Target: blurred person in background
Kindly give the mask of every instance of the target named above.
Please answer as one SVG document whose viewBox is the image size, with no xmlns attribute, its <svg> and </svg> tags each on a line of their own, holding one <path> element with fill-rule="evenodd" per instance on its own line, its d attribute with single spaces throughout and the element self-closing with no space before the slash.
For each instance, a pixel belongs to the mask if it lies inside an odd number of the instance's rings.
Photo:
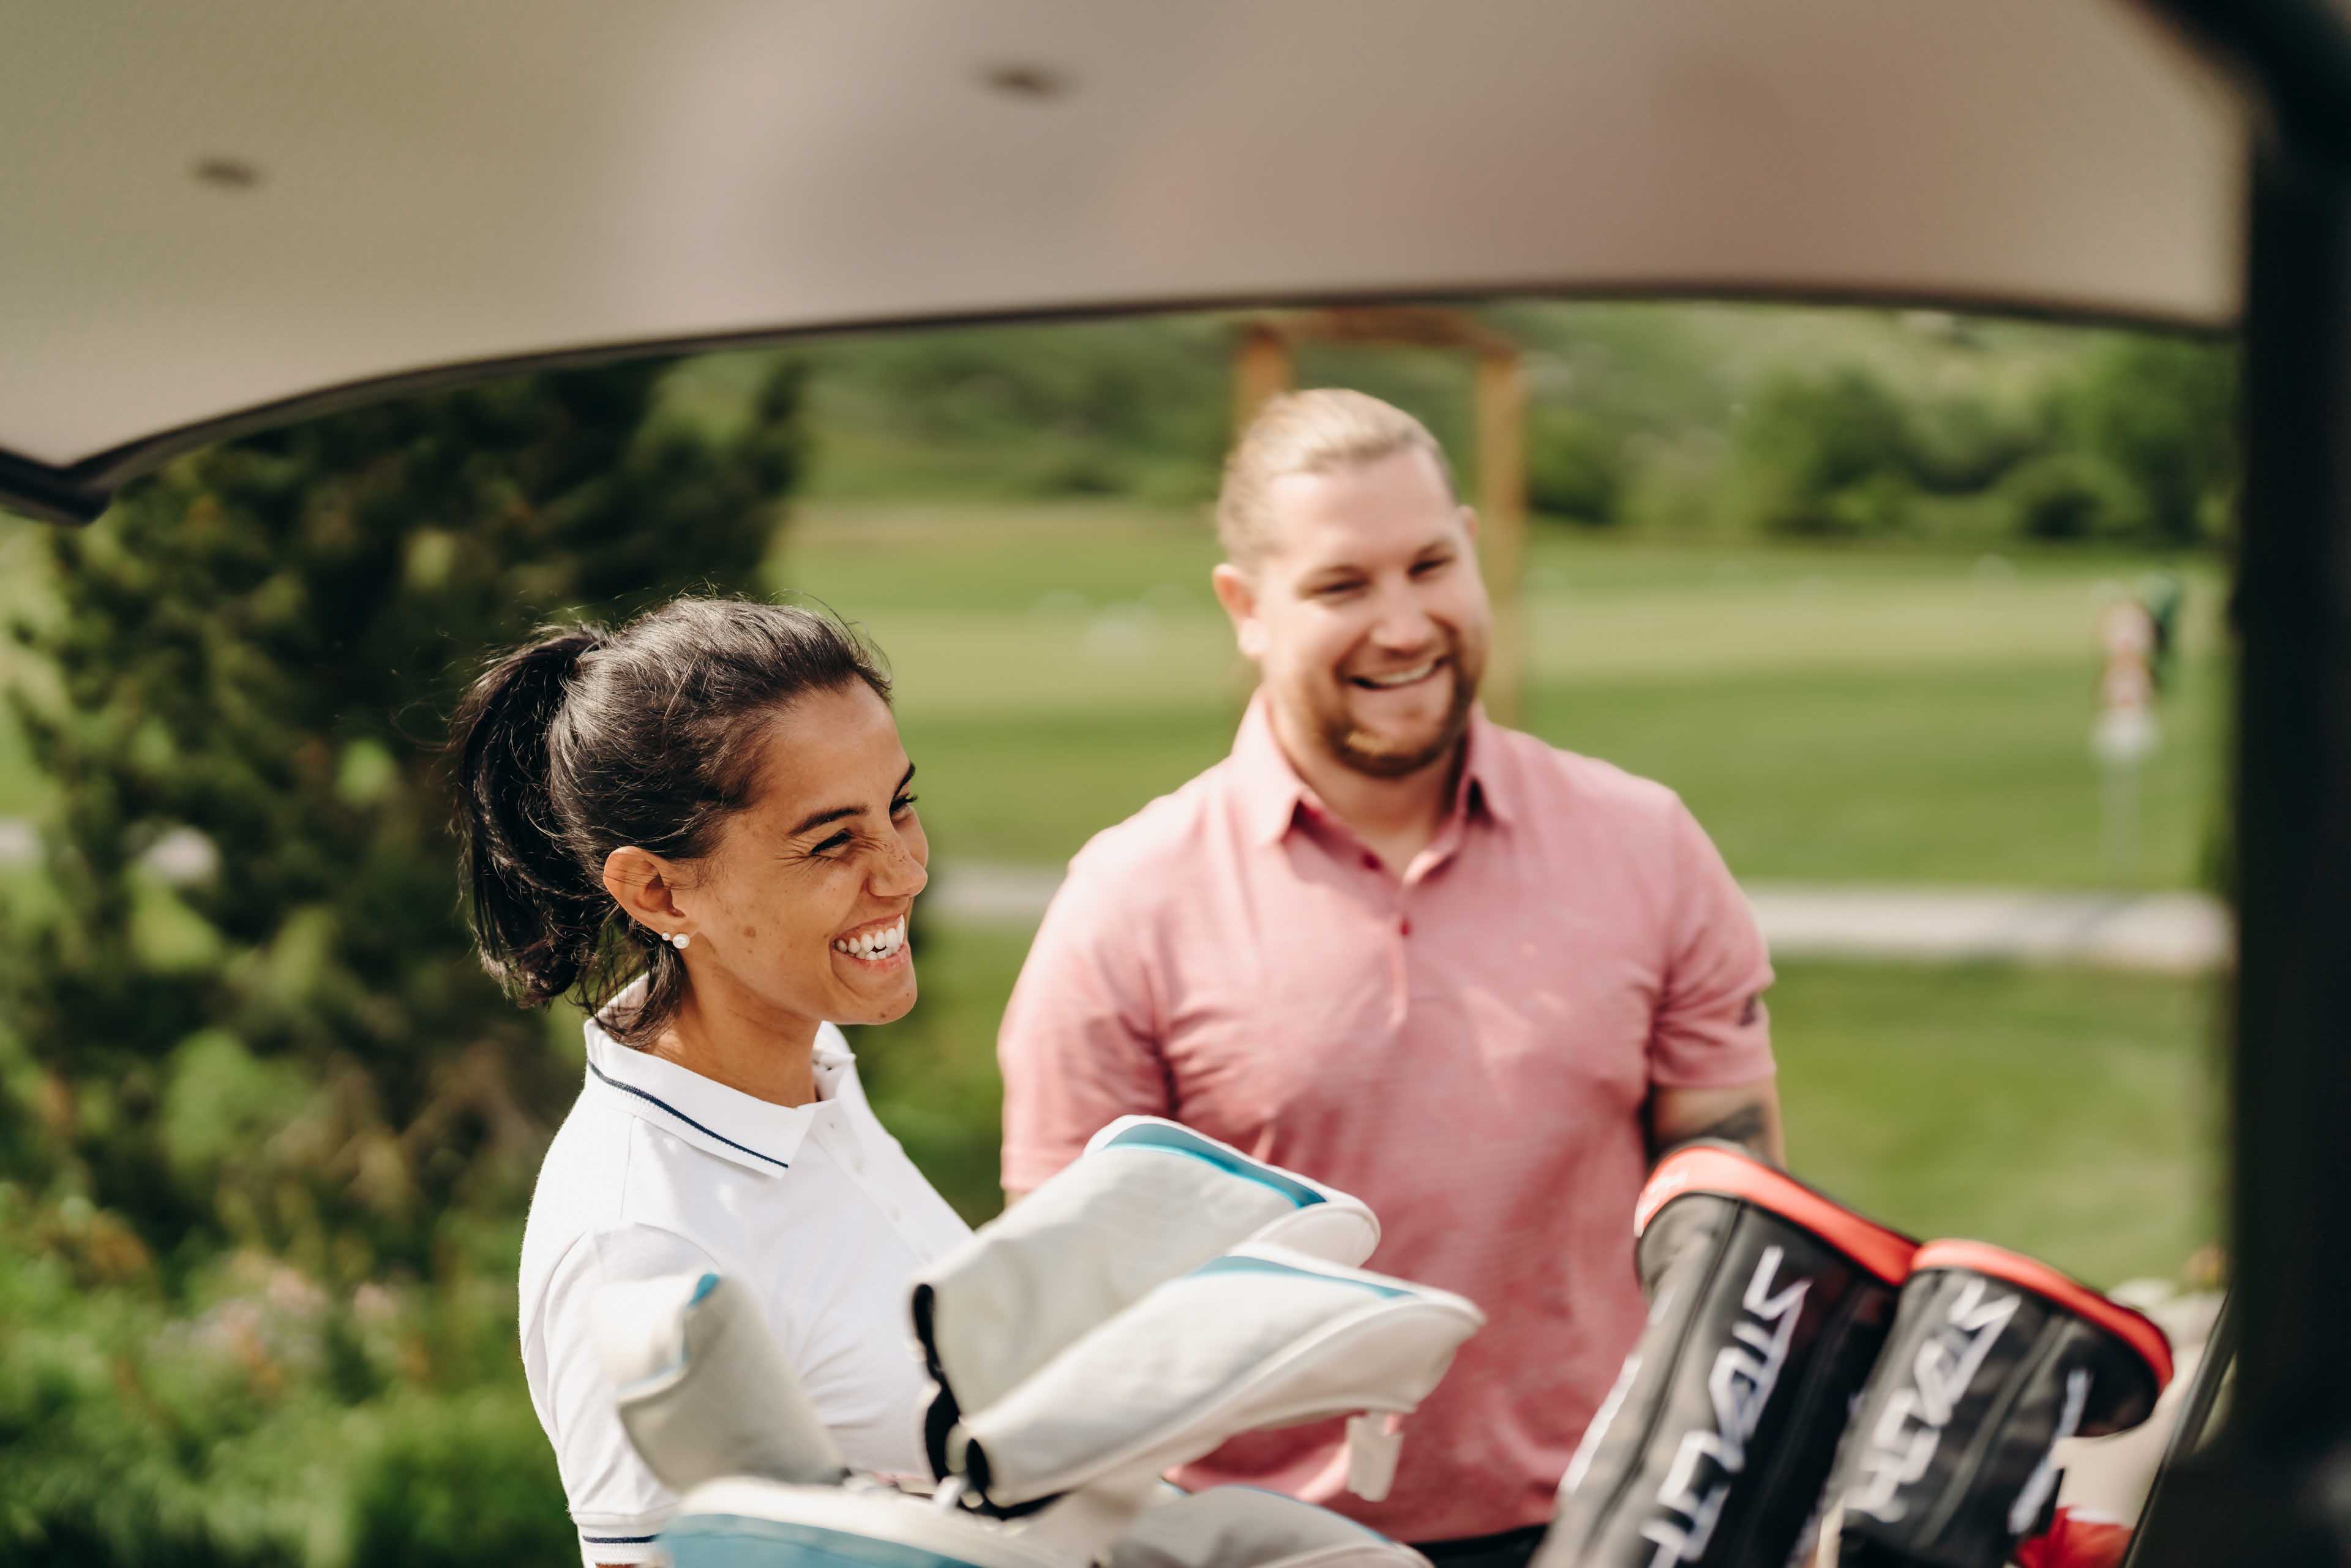
<svg viewBox="0 0 2351 1568">
<path fill-rule="evenodd" d="M 680 1273 L 731 1275 L 749 1285 L 782 1352 L 853 1466 L 885 1472 L 925 1472 L 918 1422 L 928 1383 L 904 1320 L 912 1275 L 968 1233 L 871 1112 L 838 1023 L 881 1023 L 904 1016 L 917 995 L 905 922 L 926 875 L 927 847 L 878 657 L 840 622 L 801 609 L 684 598 L 611 632 L 592 625 L 549 632 L 498 660 L 473 686 L 454 725 L 466 883 L 482 960 L 525 1006 L 571 995 L 589 1010 L 583 1090 L 545 1156 L 520 1257 L 520 1343 L 530 1396 L 555 1455 L 586 1563 L 660 1562 L 653 1539 L 675 1502 L 629 1444 L 597 1352 L 592 1304 L 601 1286 Z"/>
<path fill-rule="evenodd" d="M 1489 641 L 1489 608 L 1474 552 L 1477 525 L 1434 438 L 1409 414 L 1361 393 L 1326 389 L 1273 399 L 1229 455 L 1217 516 L 1226 555 L 1213 585 L 1261 680 L 1228 759 L 1084 847 L 1045 916 L 1001 1025 L 1007 1193 L 1017 1199 L 1078 1155 L 1091 1133 L 1123 1113 L 1159 1113 L 1367 1199 L 1384 1226 L 1372 1267 L 1468 1295 L 1490 1318 L 1409 1426 L 1393 1490 L 1378 1504 L 1348 1497 L 1339 1424 L 1256 1434 L 1229 1443 L 1183 1479 L 1258 1483 L 1340 1509 L 1424 1551 L 1442 1568 L 1514 1568 L 1533 1552 L 1576 1444 L 1637 1336 L 1646 1312 L 1633 1270 L 1633 1205 L 1653 1160 L 1678 1142 L 1713 1136 L 1782 1159 L 1774 1067 L 1761 996 L 1773 977 L 1752 915 L 1713 845 L 1671 789 L 1490 723 L 1475 701 Z"/>
</svg>

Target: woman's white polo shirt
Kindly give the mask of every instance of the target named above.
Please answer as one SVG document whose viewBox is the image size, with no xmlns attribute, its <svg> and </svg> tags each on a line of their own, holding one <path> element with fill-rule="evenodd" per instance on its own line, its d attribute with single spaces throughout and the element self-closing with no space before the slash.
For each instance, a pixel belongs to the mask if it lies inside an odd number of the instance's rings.
<svg viewBox="0 0 2351 1568">
<path fill-rule="evenodd" d="M 521 1249 L 519 1331 L 529 1396 L 550 1439 L 587 1563 L 659 1562 L 652 1540 L 675 1502 L 628 1443 L 595 1347 L 590 1302 L 600 1286 L 679 1272 L 714 1271 L 747 1281 L 765 1306 L 778 1347 L 855 1468 L 925 1474 L 919 1425 L 926 1381 L 906 1305 L 912 1275 L 969 1233 L 872 1113 L 840 1030 L 821 1025 L 813 1048 L 818 1102 L 796 1108 L 770 1104 L 617 1042 L 590 1021 L 585 1084 L 542 1164 Z"/>
</svg>

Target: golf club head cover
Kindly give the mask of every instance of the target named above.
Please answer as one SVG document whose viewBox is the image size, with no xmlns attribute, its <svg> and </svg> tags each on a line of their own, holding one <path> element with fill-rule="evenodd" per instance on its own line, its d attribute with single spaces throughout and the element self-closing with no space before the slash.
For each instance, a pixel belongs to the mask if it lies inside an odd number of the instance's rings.
<svg viewBox="0 0 2351 1568">
<path fill-rule="evenodd" d="M 1271 1491 L 1246 1486 L 1219 1486 L 1169 1500 L 1145 1511 L 1110 1550 L 1104 1568 L 1429 1568 L 1428 1560 L 1407 1545 L 1388 1539 L 1344 1516 Z"/>
<path fill-rule="evenodd" d="M 1994 1568 L 2008 1562 L 2022 1539 L 2046 1528 L 2059 1478 L 2054 1448 L 2064 1437 L 2105 1436 L 2137 1426 L 2151 1412 L 2173 1369 L 2168 1341 L 2155 1322 L 2030 1258 L 1980 1242 L 1940 1240 L 1921 1247 L 1902 1294 L 1895 1327 L 1852 1421 L 1831 1487 L 1831 1504 L 1841 1511 L 1836 1562 L 1844 1568 Z"/>
<path fill-rule="evenodd" d="M 1651 1308 L 1644 1332 L 1593 1421 L 1561 1485 L 1559 1507 L 1534 1568 L 1742 1568 L 1785 1564 L 1815 1513 L 1848 1413 L 1887 1334 L 1917 1243 L 1850 1210 L 1729 1145 L 1698 1144 L 1677 1152 L 1659 1164 L 1635 1206 L 1636 1264 Z"/>
<path fill-rule="evenodd" d="M 603 1287 L 593 1302 L 601 1358 L 617 1396 L 620 1416 L 632 1445 L 663 1484 L 680 1493 L 719 1476 L 747 1476 L 784 1482 L 831 1486 L 848 1473 L 841 1453 L 779 1352 L 750 1292 L 740 1281 L 714 1273 L 683 1274 Z"/>
<path fill-rule="evenodd" d="M 2020 1543 L 2013 1552 L 2014 1568 L 2119 1568 L 2128 1554 L 2134 1527 L 2124 1521 L 2060 1505 L 2048 1530 Z"/>
<path fill-rule="evenodd" d="M 1460 1344 L 1485 1322 L 1470 1301 L 1448 1292 L 1326 1261 L 1292 1249 L 1259 1244 L 1235 1249 L 1165 1283 L 1084 1335 L 987 1406 L 965 1413 L 946 1441 L 946 1469 L 988 1506 L 1010 1513 L 1112 1478 L 1149 1480 L 1207 1453 L 1236 1434 L 1335 1417 L 1408 1415 L 1435 1388 Z M 1359 1436 L 1374 1455 L 1392 1458 L 1396 1433 L 1353 1427 L 1350 1449 Z M 1383 1474 L 1367 1481 L 1374 1499 L 1386 1489 Z"/>
<path fill-rule="evenodd" d="M 1078 1159 L 924 1270 L 914 1284 L 911 1304 L 914 1329 L 937 1390 L 925 1418 L 925 1441 L 935 1473 L 945 1476 L 945 1438 L 963 1412 L 987 1407 L 1062 1351 L 1157 1288 L 1246 1243 L 1276 1243 L 1346 1267 L 1363 1263 L 1378 1242 L 1378 1220 L 1358 1198 L 1262 1162 L 1165 1118 L 1126 1116 L 1099 1131 Z"/>
</svg>

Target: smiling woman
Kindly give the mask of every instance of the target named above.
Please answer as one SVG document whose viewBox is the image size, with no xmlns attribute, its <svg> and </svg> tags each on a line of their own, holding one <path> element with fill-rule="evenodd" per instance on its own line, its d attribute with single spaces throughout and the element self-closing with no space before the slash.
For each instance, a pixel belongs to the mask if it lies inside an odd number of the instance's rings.
<svg viewBox="0 0 2351 1568">
<path fill-rule="evenodd" d="M 778 1343 L 851 1463 L 881 1472 L 919 1470 L 918 1413 L 925 1378 L 901 1320 L 912 1274 L 967 1232 L 872 1114 L 837 1023 L 885 1023 L 905 1014 L 917 994 L 905 925 L 928 855 L 879 656 L 838 620 L 799 609 L 685 598 L 612 632 L 594 625 L 552 630 L 501 658 L 477 680 L 455 722 L 461 828 L 474 925 L 484 962 L 525 1006 L 570 994 L 589 1010 L 586 1081 L 542 1167 L 522 1246 L 520 1335 L 527 1378 L 590 1563 L 653 1561 L 654 1535 L 674 1502 L 629 1444 L 599 1359 L 594 1303 L 607 1286 L 680 1272 L 728 1274 L 750 1287 Z"/>
</svg>

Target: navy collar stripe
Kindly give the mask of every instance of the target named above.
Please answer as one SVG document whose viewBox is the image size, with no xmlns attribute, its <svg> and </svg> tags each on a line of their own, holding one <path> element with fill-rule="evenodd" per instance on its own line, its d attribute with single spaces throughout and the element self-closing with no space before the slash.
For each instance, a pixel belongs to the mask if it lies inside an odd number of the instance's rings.
<svg viewBox="0 0 2351 1568">
<path fill-rule="evenodd" d="M 789 1169 L 788 1164 L 727 1137 L 695 1120 L 650 1092 L 611 1077 L 603 1071 L 590 1060 L 587 1064 L 590 1072 L 608 1085 L 644 1100 L 693 1129 L 744 1153 L 783 1169 Z"/>
<path fill-rule="evenodd" d="M 652 1543 L 658 1538 L 654 1536 L 601 1537 L 583 1534 L 580 1538 L 585 1544 L 642 1544 Z"/>
</svg>

